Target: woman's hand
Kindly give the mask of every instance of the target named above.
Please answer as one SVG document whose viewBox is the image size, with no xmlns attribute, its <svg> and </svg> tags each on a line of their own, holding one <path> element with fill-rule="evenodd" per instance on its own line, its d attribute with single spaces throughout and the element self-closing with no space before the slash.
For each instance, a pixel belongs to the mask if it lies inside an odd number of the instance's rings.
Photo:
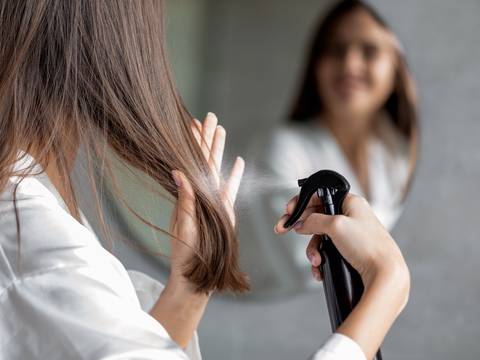
<svg viewBox="0 0 480 360">
<path fill-rule="evenodd" d="M 178 199 L 172 215 L 170 231 L 172 235 L 171 240 L 171 270 L 169 278 L 164 290 L 151 313 L 165 328 L 173 339 L 182 347 L 186 347 L 198 325 L 209 299 L 209 294 L 199 294 L 183 275 L 184 266 L 191 259 L 198 240 L 198 229 L 195 214 L 195 195 L 192 186 L 185 175 L 181 171 L 173 170 L 172 176 L 178 188 Z M 233 207 L 245 166 L 242 158 L 238 157 L 235 162 L 228 179 L 223 181 L 221 175 L 221 169 L 226 137 L 226 130 L 218 124 L 215 114 L 209 113 L 203 123 L 195 119 L 192 123 L 192 131 L 209 165 L 227 211 L 233 224 L 235 220 Z"/>
<path fill-rule="evenodd" d="M 320 280 L 320 273 L 318 269 L 321 259 L 318 249 L 321 234 L 327 234 L 344 257 L 361 275 L 365 290 L 360 301 L 337 331 L 355 340 L 363 350 L 367 359 L 373 358 L 390 327 L 407 303 L 410 286 L 410 278 L 408 268 L 400 251 L 395 242 L 376 217 L 369 205 L 363 198 L 353 195 L 347 195 L 343 204 L 343 215 L 336 215 L 332 216 L 319 213 L 321 206 L 321 201 L 317 196 L 313 196 L 305 212 L 293 228 L 298 234 L 314 235 L 307 248 L 307 255 L 312 265 L 312 270 L 316 278 Z M 283 225 L 293 211 L 298 198 L 293 198 L 287 205 L 286 213 L 275 226 L 275 233 L 285 233 L 292 229 L 284 229 Z"/>
<path fill-rule="evenodd" d="M 376 217 L 366 200 L 358 196 L 348 194 L 343 203 L 343 215 L 330 216 L 318 212 L 322 207 L 321 201 L 318 196 L 314 195 L 302 216 L 291 229 L 284 229 L 283 226 L 295 207 L 299 197 L 295 197 L 288 202 L 286 209 L 286 213 L 275 226 L 275 231 L 280 234 L 293 230 L 299 234 L 314 235 L 307 247 L 307 257 L 312 265 L 312 271 L 315 278 L 320 280 L 320 273 L 318 269 L 322 259 L 317 249 L 321 239 L 320 234 L 328 234 L 342 255 L 360 274 L 365 285 L 368 286 L 376 276 L 401 271 L 408 272 L 403 256 L 395 242 Z"/>
<path fill-rule="evenodd" d="M 171 268 L 171 274 L 169 283 L 181 284 L 185 287 L 190 287 L 182 274 L 185 263 L 191 259 L 198 240 L 198 231 L 195 216 L 195 194 L 191 185 L 186 176 L 181 171 L 175 170 L 171 173 L 178 188 L 178 199 L 172 215 L 170 231 L 172 235 Z M 238 156 L 228 178 L 224 181 L 221 176 L 222 162 L 226 138 L 226 130 L 218 124 L 217 117 L 212 113 L 208 113 L 203 123 L 196 119 L 191 122 L 192 131 L 210 167 L 213 178 L 233 225 L 235 224 L 234 204 L 244 170 L 245 165 L 243 159 Z"/>
</svg>

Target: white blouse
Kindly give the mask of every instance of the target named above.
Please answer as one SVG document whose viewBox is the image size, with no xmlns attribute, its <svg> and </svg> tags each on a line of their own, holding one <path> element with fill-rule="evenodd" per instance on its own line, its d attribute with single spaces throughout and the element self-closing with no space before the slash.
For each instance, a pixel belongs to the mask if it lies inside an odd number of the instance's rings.
<svg viewBox="0 0 480 360">
<path fill-rule="evenodd" d="M 143 274 L 136 272 L 127 272 L 121 263 L 101 245 L 87 223 L 81 224 L 69 214 L 62 200 L 46 175 L 30 175 L 20 183 L 16 193 L 18 213 L 20 218 L 20 241 L 17 243 L 17 231 L 13 201 L 13 189 L 18 180 L 12 177 L 0 197 L 0 359 L 11 360 L 41 359 L 58 360 L 74 359 L 103 360 L 149 359 L 174 360 L 181 359 L 202 360 L 196 334 L 186 350 L 180 349 L 159 322 L 148 314 L 162 290 L 162 285 Z M 365 359 L 360 347 L 349 338 L 336 333 L 312 358 L 316 360 Z M 24 167 L 34 160 L 28 155 L 16 164 L 17 169 Z M 37 164 L 36 171 L 42 170 Z"/>
<path fill-rule="evenodd" d="M 268 140 L 255 149 L 256 153 L 256 163 L 259 173 L 263 173 L 272 178 L 277 185 L 274 190 L 282 190 L 282 184 L 287 190 L 298 179 L 307 177 L 322 169 L 329 169 L 337 171 L 347 178 L 351 186 L 350 192 L 366 197 L 347 158 L 329 129 L 318 122 L 310 122 L 281 127 L 275 130 Z M 394 127 L 386 116 L 379 119 L 375 134 L 370 138 L 367 149 L 369 182 L 369 201 L 376 215 L 386 228 L 391 229 L 401 213 L 405 189 L 407 185 L 409 172 L 409 147 L 408 142 Z"/>
</svg>

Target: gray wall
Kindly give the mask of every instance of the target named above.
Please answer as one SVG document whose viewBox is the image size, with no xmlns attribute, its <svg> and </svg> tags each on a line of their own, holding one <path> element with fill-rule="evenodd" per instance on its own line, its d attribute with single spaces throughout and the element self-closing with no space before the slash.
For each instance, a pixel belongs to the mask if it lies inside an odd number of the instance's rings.
<svg viewBox="0 0 480 360">
<path fill-rule="evenodd" d="M 375 0 L 374 4 L 393 26 L 403 43 L 419 86 L 421 117 L 420 159 L 412 190 L 408 197 L 405 211 L 393 233 L 405 255 L 412 273 L 412 289 L 409 305 L 394 326 L 383 346 L 385 359 L 480 359 L 480 284 L 478 258 L 480 251 L 480 190 L 477 185 L 480 179 L 480 122 L 476 111 L 480 102 L 480 2 L 476 0 L 449 1 L 445 0 Z M 202 45 L 196 51 L 204 69 L 189 88 L 187 80 L 180 80 L 180 88 L 189 92 L 187 101 L 199 117 L 208 110 L 217 112 L 230 135 L 229 152 L 244 153 L 253 130 L 263 132 L 280 122 L 296 86 L 307 36 L 319 11 L 325 7 L 325 2 L 310 0 L 202 0 L 201 21 L 205 23 Z M 200 328 L 200 338 L 205 359 L 214 360 L 239 359 L 305 359 L 329 335 L 328 320 L 320 288 L 316 293 L 258 302 L 216 298 L 211 302 Z M 158 275 L 155 265 L 119 246 L 117 253 L 128 266 Z M 170 20 L 181 24 L 183 13 L 172 11 Z M 172 48 L 175 63 L 178 56 Z M 182 67 L 176 66 L 177 77 Z M 192 3 L 196 1 L 177 0 Z"/>
</svg>

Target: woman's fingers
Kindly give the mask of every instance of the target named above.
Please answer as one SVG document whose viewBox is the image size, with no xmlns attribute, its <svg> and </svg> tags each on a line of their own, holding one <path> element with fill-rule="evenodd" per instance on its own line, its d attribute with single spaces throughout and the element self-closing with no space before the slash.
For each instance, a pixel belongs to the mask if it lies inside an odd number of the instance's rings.
<svg viewBox="0 0 480 360">
<path fill-rule="evenodd" d="M 318 281 L 322 281 L 323 279 L 322 273 L 321 272 L 319 268 L 314 266 L 311 266 L 311 271 L 314 278 Z"/>
<path fill-rule="evenodd" d="M 235 225 L 236 220 L 235 218 L 234 205 L 239 188 L 244 171 L 245 165 L 244 161 L 241 157 L 237 157 L 232 169 L 230 176 L 227 182 L 225 183 L 221 193 L 225 208 L 230 218 L 231 224 Z"/>
<path fill-rule="evenodd" d="M 212 144 L 218 122 L 217 118 L 214 113 L 209 112 L 206 117 L 203 123 L 202 132 L 202 151 L 207 161 L 209 160 L 212 147 Z"/>
<path fill-rule="evenodd" d="M 313 207 L 308 208 L 305 210 L 297 221 L 292 227 L 288 228 L 284 228 L 284 225 L 290 217 L 292 215 L 288 213 L 283 215 L 279 220 L 277 224 L 275 225 L 274 230 L 277 234 L 282 234 L 287 232 L 293 228 L 295 228 L 295 224 L 299 222 L 303 221 L 312 214 L 315 213 L 320 212 L 322 211 L 322 207 L 315 207 L 311 206 Z"/>
<path fill-rule="evenodd" d="M 284 214 L 279 220 L 275 226 L 274 227 L 274 232 L 277 234 L 283 234 L 288 232 L 291 228 L 284 228 L 284 224 L 286 223 L 290 216 L 289 214 Z"/>
<path fill-rule="evenodd" d="M 202 126 L 201 122 L 197 119 L 193 119 L 191 123 L 191 128 L 194 136 L 197 142 L 200 147 L 202 146 Z M 202 152 L 203 154 L 203 149 Z"/>
<path fill-rule="evenodd" d="M 194 122 L 196 126 L 200 131 L 201 134 L 203 130 L 203 126 L 201 122 L 196 118 L 194 118 Z"/>
<path fill-rule="evenodd" d="M 314 213 L 322 212 L 323 208 L 323 205 L 321 200 L 316 193 L 310 198 L 308 205 L 300 217 L 294 225 L 290 228 L 285 229 L 284 225 L 289 218 L 293 213 L 300 197 L 297 195 L 290 199 L 287 204 L 285 209 L 286 213 L 282 216 L 274 227 L 274 231 L 278 234 L 283 234 L 287 232 L 293 228 L 300 226 L 304 220 Z"/>
<path fill-rule="evenodd" d="M 322 261 L 321 256 L 318 250 L 322 240 L 319 235 L 314 235 L 311 239 L 308 245 L 306 250 L 306 254 L 308 259 L 311 264 L 311 269 L 313 277 L 318 281 L 322 281 L 323 277 L 319 267 Z"/>
<path fill-rule="evenodd" d="M 316 235 L 314 235 L 307 246 L 306 251 L 306 255 L 308 259 L 312 266 L 316 267 L 320 266 L 321 262 L 321 256 L 318 250 L 321 242 L 322 241 L 320 236 Z"/>
<path fill-rule="evenodd" d="M 312 195 L 306 208 L 316 207 L 320 207 L 322 206 L 322 202 L 320 198 L 318 197 L 317 193 L 316 193 Z M 286 207 L 286 213 L 288 214 L 292 214 L 298 201 L 299 197 L 297 194 L 296 196 L 289 200 Z"/>
<path fill-rule="evenodd" d="M 295 196 L 287 202 L 286 209 L 285 208 L 286 214 L 292 214 L 298 201 L 299 197 L 299 195 L 297 195 Z"/>
<path fill-rule="evenodd" d="M 226 136 L 226 132 L 223 127 L 218 125 L 218 118 L 212 113 L 208 113 L 203 124 L 199 120 L 193 119 L 191 126 L 194 136 L 201 148 L 202 152 L 212 171 L 217 185 L 220 185 L 221 169 L 222 162 L 225 146 Z"/>
<path fill-rule="evenodd" d="M 178 198 L 176 206 L 176 217 L 174 226 L 180 231 L 184 230 L 191 231 L 191 229 L 195 229 L 195 195 L 192 187 L 186 176 L 180 170 L 172 170 L 172 176 L 178 188 Z M 186 236 L 184 234 L 178 233 L 179 237 L 183 239 L 189 239 L 193 236 Z"/>
<path fill-rule="evenodd" d="M 245 163 L 242 157 L 237 157 L 232 168 L 228 181 L 225 183 L 224 192 L 225 197 L 226 195 L 226 199 L 230 204 L 232 208 L 235 202 L 241 181 L 244 171 L 245 167 Z"/>
<path fill-rule="evenodd" d="M 218 120 L 214 113 L 209 112 L 204 120 L 203 124 L 196 119 L 193 119 L 191 127 L 194 135 L 201 148 L 203 154 L 211 169 L 217 185 L 220 186 L 221 178 L 221 170 L 226 138 L 226 132 L 224 128 L 218 125 Z M 232 209 L 229 213 L 233 213 L 233 206 L 237 195 L 244 171 L 245 165 L 244 161 L 241 157 L 237 157 L 233 166 L 229 177 L 221 190 L 222 196 L 228 208 Z"/>
<path fill-rule="evenodd" d="M 215 130 L 209 160 L 209 164 L 213 171 L 216 177 L 217 183 L 219 183 L 221 171 L 221 166 L 224 152 L 226 137 L 226 133 L 225 129 L 221 126 L 217 126 Z"/>
<path fill-rule="evenodd" d="M 334 232 L 334 229 L 338 227 L 339 222 L 343 221 L 345 217 L 342 215 L 334 215 L 336 216 L 321 214 L 323 213 L 314 213 L 309 216 L 303 221 L 297 222 L 294 226 L 294 230 L 299 234 L 309 235 L 312 234 L 326 234 L 332 237 L 332 232 Z"/>
</svg>

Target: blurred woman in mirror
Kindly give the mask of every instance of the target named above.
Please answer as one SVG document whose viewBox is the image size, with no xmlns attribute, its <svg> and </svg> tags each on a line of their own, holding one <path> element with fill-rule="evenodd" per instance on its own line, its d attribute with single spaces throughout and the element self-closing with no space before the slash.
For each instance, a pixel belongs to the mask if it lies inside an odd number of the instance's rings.
<svg viewBox="0 0 480 360">
<path fill-rule="evenodd" d="M 285 283 L 300 284 L 298 275 L 309 281 L 308 273 L 303 272 L 303 244 L 288 236 L 280 243 L 268 233 L 270 229 L 265 225 L 273 223 L 279 208 L 292 194 L 292 185 L 296 179 L 304 178 L 321 169 L 332 169 L 344 175 L 352 185 L 351 191 L 367 199 L 384 226 L 391 230 L 401 213 L 403 202 L 410 184 L 416 160 L 417 130 L 417 112 L 415 87 L 401 45 L 388 25 L 370 5 L 358 0 L 344 0 L 335 4 L 319 22 L 311 43 L 299 92 L 290 111 L 288 124 L 269 132 L 267 140 L 258 141 L 252 152 L 256 153 L 256 171 L 280 185 L 269 190 L 252 204 L 253 210 L 251 219 L 255 242 L 259 241 L 268 252 L 275 251 L 275 258 L 282 257 L 283 269 L 273 269 L 274 273 L 298 274 L 288 279 L 287 275 L 278 281 Z"/>
</svg>

